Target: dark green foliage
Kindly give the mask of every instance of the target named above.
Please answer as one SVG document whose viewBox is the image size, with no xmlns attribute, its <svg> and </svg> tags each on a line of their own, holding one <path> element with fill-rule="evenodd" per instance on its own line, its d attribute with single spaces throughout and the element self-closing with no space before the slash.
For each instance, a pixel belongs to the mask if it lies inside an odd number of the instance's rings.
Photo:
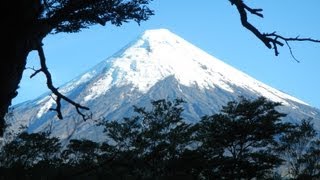
<svg viewBox="0 0 320 180">
<path fill-rule="evenodd" d="M 148 19 L 154 13 L 147 6 L 151 0 L 89 0 L 49 0 L 45 3 L 43 3 L 43 9 L 40 17 L 45 20 L 49 22 L 49 24 L 54 25 L 54 32 L 76 32 L 91 25 L 98 24 L 105 25 L 105 23 L 109 21 L 119 27 L 123 22 L 128 22 L 129 20 L 133 20 L 139 23 Z"/>
<path fill-rule="evenodd" d="M 305 169 L 304 167 L 303 173 L 299 176 L 302 180 L 303 177 L 311 177 L 315 179 L 320 179 L 320 141 L 319 136 L 318 138 L 312 141 L 309 148 L 307 150 L 306 155 L 305 153 L 302 160 L 302 164 L 303 162 Z"/>
<path fill-rule="evenodd" d="M 61 160 L 58 156 L 60 152 L 61 146 L 58 139 L 53 137 L 49 137 L 49 133 L 41 133 L 29 134 L 23 131 L 16 139 L 2 147 L 0 154 L 0 179 L 27 179 L 27 177 L 31 179 L 40 179 L 44 177 L 49 177 L 57 174 L 57 169 L 61 164 Z"/>
<path fill-rule="evenodd" d="M 13 8 L 14 6 L 18 13 L 13 17 L 11 17 L 15 22 L 18 27 L 24 27 L 28 29 L 18 30 L 25 33 L 22 34 L 29 36 L 34 36 L 35 39 L 38 32 L 42 37 L 37 37 L 41 41 L 43 37 L 53 30 L 55 33 L 64 32 L 77 32 L 84 28 L 88 28 L 89 26 L 97 24 L 104 25 L 108 22 L 117 26 L 130 20 L 136 21 L 138 23 L 147 20 L 154 12 L 148 8 L 148 4 L 153 0 L 26 0 L 22 1 L 18 1 L 14 3 L 7 3 L 8 8 Z"/>
<path fill-rule="evenodd" d="M 47 133 L 41 133 L 29 134 L 25 132 L 20 134 L 17 138 L 8 144 L 3 147 L 0 154 L 1 164 L 2 167 L 14 167 L 16 166 L 31 167 L 35 164 L 40 163 L 49 163 L 53 166 L 56 162 L 57 158 L 57 154 L 61 147 L 58 139 L 53 137 L 51 139 Z"/>
<path fill-rule="evenodd" d="M 199 149 L 204 155 L 209 165 L 205 171 L 206 176 L 215 178 L 236 179 L 264 178 L 270 171 L 281 163 L 281 159 L 272 152 L 273 144 L 276 144 L 275 138 L 286 130 L 288 126 L 280 122 L 280 118 L 286 116 L 274 109 L 281 104 L 268 101 L 264 98 L 260 98 L 252 101 L 242 98 L 239 102 L 231 101 L 228 105 L 223 107 L 221 113 L 215 115 L 203 117 L 199 125 L 198 136 L 199 141 L 203 143 Z"/>
<path fill-rule="evenodd" d="M 175 174 L 174 168 L 177 166 L 178 160 L 186 150 L 187 146 L 191 144 L 191 138 L 192 133 L 191 129 L 191 125 L 185 123 L 181 116 L 183 110 L 181 106 L 182 100 L 177 100 L 173 102 L 169 102 L 164 100 L 152 101 L 152 110 L 148 111 L 144 108 L 135 107 L 135 111 L 139 114 L 137 116 L 130 118 L 125 118 L 122 122 L 116 121 L 107 122 L 105 125 L 105 129 L 108 136 L 111 140 L 111 144 L 117 153 L 119 158 L 125 158 L 126 164 L 118 164 L 127 170 L 127 175 L 141 179 L 147 179 L 164 178 Z M 122 175 L 126 175 L 124 172 Z"/>
<path fill-rule="evenodd" d="M 88 140 L 80 140 L 72 139 L 74 140 L 70 140 L 69 144 L 67 145 L 67 149 L 63 151 L 61 155 L 63 159 L 64 159 L 68 162 L 65 162 L 70 166 L 89 166 L 97 163 L 100 151 L 100 146 L 98 143 Z"/>
<path fill-rule="evenodd" d="M 320 178 L 320 140 L 318 135 L 312 124 L 311 120 L 303 120 L 301 124 L 298 124 L 287 133 L 281 139 L 281 145 L 278 150 L 280 155 L 286 160 L 286 165 L 289 176 L 294 178 L 303 179 Z"/>
<path fill-rule="evenodd" d="M 264 98 L 253 100 L 241 98 L 239 102 L 232 101 L 222 108 L 221 112 L 217 114 L 203 117 L 198 124 L 187 124 L 181 116 L 183 111 L 182 105 L 183 101 L 178 99 L 172 102 L 164 100 L 153 101 L 151 109 L 133 107 L 137 115 L 118 121 L 108 121 L 103 123 L 108 140 L 102 144 L 88 140 L 71 140 L 62 152 L 58 139 L 49 137 L 47 133 L 31 134 L 23 133 L 14 140 L 3 147 L 0 155 L 1 159 L 1 168 L 0 178 L 19 179 L 107 179 L 171 179 L 279 179 L 283 178 L 283 172 L 274 171 L 283 163 L 289 168 L 289 176 L 298 179 L 318 179 L 320 174 L 320 141 L 317 137 L 310 121 L 302 121 L 301 125 L 293 125 L 285 123 L 281 123 L 280 119 L 285 116 L 274 109 L 281 104 L 268 101 Z"/>
</svg>

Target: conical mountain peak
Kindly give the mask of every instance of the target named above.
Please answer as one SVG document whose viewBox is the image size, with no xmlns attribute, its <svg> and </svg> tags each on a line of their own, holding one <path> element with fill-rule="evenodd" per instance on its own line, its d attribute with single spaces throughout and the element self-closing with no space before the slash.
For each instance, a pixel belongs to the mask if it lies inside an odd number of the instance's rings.
<svg viewBox="0 0 320 180">
<path fill-rule="evenodd" d="M 218 86 L 230 92 L 234 90 L 227 84 L 232 80 L 227 78 L 220 80 L 224 76 L 221 76 L 223 70 L 232 71 L 237 74 L 236 70 L 217 59 L 211 56 L 180 37 L 165 29 L 145 31 L 136 41 L 113 57 L 107 60 L 109 63 L 105 77 L 96 83 L 93 88 L 96 95 L 93 96 L 89 95 L 86 99 L 88 100 L 94 97 L 98 97 L 101 93 L 105 93 L 110 87 L 114 86 L 132 85 L 140 91 L 145 93 L 155 84 L 159 81 L 171 76 L 178 80 L 182 85 L 189 86 L 195 85 L 201 88 L 213 88 Z M 99 87 L 102 83 L 104 87 L 98 88 Z M 104 89 L 101 91 L 97 91 L 97 89 Z"/>
<path fill-rule="evenodd" d="M 165 37 L 169 37 L 172 36 L 170 37 L 177 36 L 169 30 L 167 29 L 162 28 L 160 29 L 152 29 L 144 31 L 142 35 L 142 38 L 160 38 L 160 39 Z"/>
<path fill-rule="evenodd" d="M 280 108 L 288 115 L 285 120 L 295 122 L 299 119 L 313 118 L 319 122 L 320 116 L 320 111 L 289 95 L 275 89 L 261 82 L 234 68 L 200 49 L 166 29 L 147 30 L 134 41 L 112 56 L 82 75 L 59 88 L 62 93 L 80 103 L 90 108 L 95 118 L 118 119 L 132 116 L 132 105 L 147 105 L 152 100 L 168 98 L 182 98 L 189 103 L 185 107 L 185 118 L 189 121 L 196 121 L 202 116 L 218 112 L 222 106 L 230 100 L 236 100 L 240 96 L 251 97 L 263 96 L 275 102 L 281 102 L 284 106 Z M 11 122 L 13 130 L 23 126 L 28 126 L 28 132 L 36 132 L 49 129 L 57 136 L 62 139 L 79 138 L 90 138 L 96 140 L 103 139 L 102 130 L 92 125 L 93 121 L 78 121 L 73 118 L 78 116 L 72 105 L 62 104 L 62 113 L 66 116 L 63 121 L 56 120 L 56 113 L 48 110 L 55 107 L 54 99 L 49 94 L 28 103 L 22 104 L 14 108 L 14 116 L 26 121 Z M 320 122 L 315 126 L 320 130 Z"/>
<path fill-rule="evenodd" d="M 173 45 L 177 43 L 177 42 L 184 41 L 182 38 L 173 33 L 167 29 L 153 29 L 151 30 L 146 30 L 140 37 L 140 39 L 144 41 L 148 41 L 148 42 L 153 44 L 154 43 L 161 43 L 169 45 L 169 44 Z"/>
<path fill-rule="evenodd" d="M 238 89 L 234 87 L 246 88 L 251 91 L 264 96 L 272 100 L 286 104 L 286 98 L 304 104 L 305 103 L 295 98 L 281 92 L 260 82 L 240 71 L 228 65 L 200 49 L 166 29 L 157 29 L 155 30 L 147 30 L 134 42 L 111 58 L 107 60 L 108 64 L 105 75 L 92 85 L 92 93 L 86 96 L 85 100 L 91 100 L 107 92 L 109 88 L 115 86 L 120 87 L 126 85 L 131 85 L 141 92 L 146 93 L 154 85 L 158 82 L 172 75 L 181 85 L 192 87 L 193 86 L 202 89 L 218 88 L 233 93 Z"/>
</svg>

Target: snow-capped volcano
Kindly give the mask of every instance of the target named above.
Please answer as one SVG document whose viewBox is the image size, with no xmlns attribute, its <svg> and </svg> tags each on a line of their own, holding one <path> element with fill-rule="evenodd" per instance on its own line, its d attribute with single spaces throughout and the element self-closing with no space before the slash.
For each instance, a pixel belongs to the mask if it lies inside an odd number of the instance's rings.
<svg viewBox="0 0 320 180">
<path fill-rule="evenodd" d="M 107 92 L 110 87 L 127 85 L 131 84 L 141 92 L 145 93 L 159 81 L 167 77 L 172 76 L 182 85 L 189 86 L 197 85 L 200 89 L 208 89 L 218 87 L 231 93 L 234 93 L 236 89 L 232 88 L 232 85 L 249 89 L 254 92 L 267 97 L 272 100 L 288 104 L 287 100 L 292 100 L 304 104 L 305 103 L 293 97 L 278 91 L 258 81 L 228 65 L 198 48 L 176 35 L 165 29 L 159 29 L 157 30 L 148 30 L 136 41 L 128 48 L 120 52 L 115 56 L 107 60 L 106 64 L 105 76 L 94 83 L 91 89 L 91 93 L 84 98 L 85 101 L 91 100 Z"/>
<path fill-rule="evenodd" d="M 210 55 L 178 36 L 165 29 L 145 31 L 140 37 L 112 56 L 60 88 L 60 91 L 76 101 L 91 108 L 94 118 L 103 117 L 107 119 L 120 119 L 125 116 L 132 114 L 132 105 L 145 106 L 152 100 L 164 98 L 170 99 L 183 98 L 187 103 L 185 107 L 185 118 L 190 121 L 197 121 L 202 115 L 216 113 L 227 101 L 236 100 L 239 96 L 252 97 L 264 96 L 273 101 L 280 102 L 284 105 L 280 110 L 288 114 L 287 121 L 298 121 L 304 118 L 313 118 L 318 121 L 320 120 L 320 111 L 295 98 L 258 81 L 253 78 Z M 51 95 L 47 94 L 34 100 L 23 103 L 14 107 L 13 117 L 10 121 L 15 121 L 15 117 L 20 117 L 13 125 L 26 125 L 29 131 L 39 131 L 50 128 L 54 134 L 63 139 L 84 137 L 97 140 L 101 139 L 101 132 L 95 125 L 94 121 L 83 122 L 71 105 L 64 103 L 63 108 L 64 120 L 57 120 L 54 113 L 48 110 L 55 105 Z M 315 126 L 320 127 L 318 122 Z"/>
</svg>

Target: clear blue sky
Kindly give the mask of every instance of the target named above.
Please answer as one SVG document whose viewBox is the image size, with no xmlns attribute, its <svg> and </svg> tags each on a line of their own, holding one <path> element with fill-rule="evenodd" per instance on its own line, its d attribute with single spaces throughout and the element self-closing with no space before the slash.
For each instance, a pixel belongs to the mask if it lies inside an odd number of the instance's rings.
<svg viewBox="0 0 320 180">
<path fill-rule="evenodd" d="M 279 57 L 275 57 L 273 51 L 268 49 L 250 32 L 242 27 L 235 7 L 231 6 L 228 0 L 213 1 L 209 0 L 188 0 L 184 1 L 170 0 L 155 0 L 150 6 L 155 10 L 155 14 L 148 22 L 142 22 L 139 27 L 134 21 L 117 28 L 109 24 L 104 27 L 100 26 L 94 26 L 79 33 L 73 34 L 66 34 L 50 35 L 43 41 L 49 69 L 52 74 L 55 85 L 60 86 L 77 76 L 114 53 L 148 29 L 166 28 L 214 56 L 257 79 L 265 83 L 300 99 L 320 109 L 320 44 L 304 43 L 291 43 L 296 57 L 302 62 L 297 64 L 291 57 L 287 48 L 281 48 Z M 271 32 L 275 31 L 286 36 L 305 36 L 320 39 L 320 25 L 319 21 L 320 13 L 319 9 L 320 5 L 320 0 L 297 1 L 287 0 L 276 1 L 264 0 L 247 0 L 248 4 L 257 7 L 264 8 L 264 18 L 253 17 L 249 19 L 258 27 L 265 32 Z M 42 74 L 30 79 L 31 70 L 26 70 L 19 89 L 19 95 L 12 101 L 15 104 L 32 99 L 48 91 Z M 28 67 L 39 67 L 38 58 L 35 53 L 31 53 L 28 58 Z"/>
</svg>

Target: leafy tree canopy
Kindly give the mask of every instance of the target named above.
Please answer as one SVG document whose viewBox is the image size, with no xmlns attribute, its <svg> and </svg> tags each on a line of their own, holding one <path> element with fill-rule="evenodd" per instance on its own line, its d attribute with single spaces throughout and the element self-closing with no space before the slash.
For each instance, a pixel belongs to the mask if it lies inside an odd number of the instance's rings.
<svg viewBox="0 0 320 180">
<path fill-rule="evenodd" d="M 311 121 L 304 120 L 301 124 L 294 125 L 281 122 L 281 118 L 286 116 L 275 109 L 281 104 L 268 101 L 263 97 L 253 100 L 242 98 L 238 101 L 231 101 L 217 114 L 204 116 L 198 123 L 192 124 L 186 123 L 182 116 L 182 100 L 178 99 L 174 101 L 161 100 L 153 101 L 150 108 L 134 107 L 136 115 L 116 121 L 108 121 L 101 123 L 105 128 L 105 132 L 108 138 L 105 142 L 99 143 L 84 139 L 73 139 L 62 149 L 58 139 L 50 137 L 48 133 L 28 134 L 24 132 L 11 142 L 4 145 L 0 152 L 0 178 L 12 179 L 16 178 L 49 179 L 99 179 L 103 178 L 114 179 L 260 179 L 272 179 L 286 177 L 297 179 L 319 179 L 320 171 L 320 142 L 316 132 L 313 128 Z M 287 169 L 287 171 L 277 174 L 277 169 Z"/>
</svg>

